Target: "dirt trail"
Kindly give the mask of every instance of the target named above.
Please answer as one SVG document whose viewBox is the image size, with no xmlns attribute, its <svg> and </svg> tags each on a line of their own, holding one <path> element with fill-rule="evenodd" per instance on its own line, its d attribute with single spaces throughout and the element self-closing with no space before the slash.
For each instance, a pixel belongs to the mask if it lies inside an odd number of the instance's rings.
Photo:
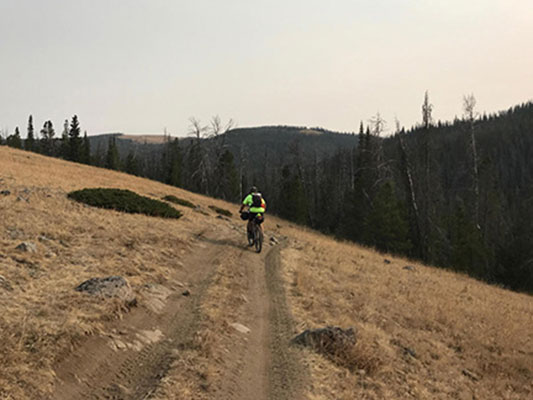
<svg viewBox="0 0 533 400">
<path fill-rule="evenodd" d="M 189 269 L 186 288 L 181 282 L 175 280 L 172 293 L 169 289 L 155 287 L 151 296 L 147 298 L 149 307 L 140 307 L 127 314 L 114 330 L 114 334 L 106 337 L 98 336 L 90 339 L 72 355 L 60 363 L 56 371 L 59 382 L 51 399 L 58 400 L 85 399 L 145 399 L 155 389 L 175 358 L 177 350 L 191 344 L 198 316 L 198 306 L 213 270 L 221 256 L 222 251 L 216 247 L 205 249 L 205 245 L 197 244 L 192 250 L 191 255 L 184 260 L 184 265 L 195 267 Z M 191 294 L 184 297 L 185 290 L 189 290 Z"/>
<path fill-rule="evenodd" d="M 56 370 L 59 383 L 51 399 L 57 400 L 78 399 L 149 399 L 178 357 L 181 350 L 193 345 L 193 339 L 201 317 L 199 310 L 206 290 L 212 283 L 211 278 L 222 265 L 226 264 L 226 268 L 241 268 L 246 282 L 243 296 L 246 300 L 245 309 L 239 312 L 242 324 L 250 331 L 232 336 L 231 350 L 223 362 L 225 370 L 219 387 L 207 396 L 216 399 L 233 399 L 238 400 L 297 399 L 298 384 L 300 375 L 296 354 L 288 347 L 288 341 L 293 333 L 291 321 L 285 301 L 283 285 L 278 274 L 280 266 L 280 246 L 265 246 L 262 254 L 257 254 L 244 246 L 240 231 L 230 222 L 228 231 L 218 228 L 198 236 L 198 240 L 182 263 L 187 271 L 187 286 L 191 291 L 191 296 L 182 296 L 184 288 L 174 285 L 171 289 L 153 288 L 153 307 L 140 307 L 129 313 L 113 330 L 114 334 L 107 337 L 96 337 L 89 340 L 74 354 L 65 359 Z"/>
</svg>

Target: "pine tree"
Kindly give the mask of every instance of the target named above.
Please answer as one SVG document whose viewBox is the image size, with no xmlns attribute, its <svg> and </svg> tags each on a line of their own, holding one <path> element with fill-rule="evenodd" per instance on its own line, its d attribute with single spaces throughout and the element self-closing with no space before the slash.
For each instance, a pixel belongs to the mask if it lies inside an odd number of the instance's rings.
<svg viewBox="0 0 533 400">
<path fill-rule="evenodd" d="M 404 207 L 397 200 L 394 194 L 393 186 L 391 182 L 385 182 L 380 188 L 373 202 L 373 208 L 367 216 L 365 220 L 365 226 L 363 240 L 365 244 L 373 246 L 382 251 L 402 254 L 406 254 L 410 250 L 411 246 L 409 239 L 409 228 Z"/>
<path fill-rule="evenodd" d="M 81 155 L 80 162 L 86 164 L 91 164 L 90 142 L 87 136 L 87 132 L 85 130 L 82 144 L 81 151 Z"/>
<path fill-rule="evenodd" d="M 48 155 L 54 155 L 54 139 L 55 133 L 52 122 L 49 120 L 44 123 L 41 133 L 41 147 L 43 154 Z"/>
<path fill-rule="evenodd" d="M 14 133 L 11 135 L 7 137 L 6 142 L 7 145 L 14 148 L 22 149 L 22 142 L 19 129 L 20 128 L 16 127 Z"/>
<path fill-rule="evenodd" d="M 235 167 L 233 154 L 229 150 L 225 150 L 222 154 L 218 162 L 215 173 L 217 181 L 217 197 L 230 201 L 234 201 L 238 199 L 239 191 L 239 180 L 237 171 Z"/>
<path fill-rule="evenodd" d="M 69 139 L 68 138 L 69 148 L 69 155 L 68 159 L 71 161 L 80 162 L 81 160 L 82 146 L 81 131 L 77 115 L 74 115 L 72 118 L 68 135 Z"/>
<path fill-rule="evenodd" d="M 35 149 L 35 139 L 34 134 L 33 119 L 31 114 L 28 119 L 27 138 L 24 145 L 25 150 L 32 151 L 36 150 Z"/>
<path fill-rule="evenodd" d="M 138 162 L 133 152 L 130 151 L 127 156 L 125 162 L 124 168 L 124 172 L 125 172 L 132 175 L 139 175 L 139 169 Z"/>
<path fill-rule="evenodd" d="M 69 159 L 69 123 L 67 119 L 64 122 L 60 145 L 59 152 L 60 157 L 64 159 Z"/>
<path fill-rule="evenodd" d="M 105 167 L 109 169 L 115 170 L 119 170 L 120 168 L 120 159 L 117 147 L 116 142 L 115 136 L 113 136 L 109 138 L 108 143 L 108 147 L 106 157 Z"/>
<path fill-rule="evenodd" d="M 281 187 L 280 196 L 278 202 L 281 208 L 279 213 L 282 217 L 300 224 L 305 224 L 307 221 L 308 212 L 307 207 L 307 200 L 301 180 L 297 173 L 292 172 L 290 167 L 286 165 L 282 168 Z"/>
<path fill-rule="evenodd" d="M 176 137 L 174 140 L 167 143 L 168 159 L 167 174 L 166 183 L 175 186 L 181 186 L 182 182 L 181 180 L 182 168 L 182 155 L 181 150 L 178 139 Z"/>
</svg>

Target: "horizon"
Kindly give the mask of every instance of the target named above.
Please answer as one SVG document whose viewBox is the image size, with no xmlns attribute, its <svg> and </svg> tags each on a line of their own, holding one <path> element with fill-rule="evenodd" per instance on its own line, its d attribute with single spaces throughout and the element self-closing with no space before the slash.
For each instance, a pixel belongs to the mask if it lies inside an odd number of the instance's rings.
<svg viewBox="0 0 533 400">
<path fill-rule="evenodd" d="M 0 36 L 8 39 L 0 43 L 0 78 L 5 95 L 0 101 L 0 132 L 11 135 L 17 125 L 25 138 L 28 116 L 33 115 L 36 133 L 47 119 L 60 131 L 64 120 L 78 114 L 82 130 L 92 136 L 106 132 L 155 132 L 187 137 L 189 118 L 194 117 L 207 125 L 211 117 L 219 115 L 223 122 L 233 119 L 238 127 L 276 126 L 280 125 L 318 127 L 337 132 L 357 132 L 361 121 L 366 124 L 378 111 L 387 122 L 387 135 L 393 132 L 396 118 L 407 130 L 420 122 L 424 93 L 428 91 L 435 121 L 451 121 L 462 115 L 462 97 L 473 93 L 477 100 L 479 113 L 494 114 L 533 100 L 533 54 L 527 51 L 533 32 L 533 6 L 528 0 L 516 0 L 511 3 L 497 0 L 396 2 L 392 0 L 356 1 L 341 0 L 327 7 L 316 0 L 285 2 L 274 0 L 267 5 L 255 1 L 230 0 L 222 4 L 211 4 L 205 0 L 192 4 L 168 1 L 131 0 L 126 8 L 118 1 L 81 1 L 51 0 L 45 3 L 28 1 L 2 0 L 0 7 L 5 22 L 0 26 Z M 45 21 L 46 29 L 37 28 Z"/>
</svg>

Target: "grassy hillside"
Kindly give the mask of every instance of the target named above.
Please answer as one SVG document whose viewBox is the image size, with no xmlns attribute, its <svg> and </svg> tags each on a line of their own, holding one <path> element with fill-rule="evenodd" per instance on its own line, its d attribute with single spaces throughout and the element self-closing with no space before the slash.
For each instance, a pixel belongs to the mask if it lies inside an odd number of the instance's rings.
<svg viewBox="0 0 533 400">
<path fill-rule="evenodd" d="M 233 211 L 237 206 L 125 174 L 66 162 L 0 146 L 0 192 L 1 217 L 0 226 L 0 399 L 41 399 L 53 393 L 72 374 L 71 384 L 88 385 L 79 368 L 88 361 L 71 357 L 104 348 L 119 359 L 126 332 L 143 317 L 154 324 L 134 334 L 146 340 L 148 328 L 155 342 L 162 335 L 161 343 L 172 343 L 166 330 L 155 327 L 168 318 L 158 312 L 168 304 L 178 316 L 190 309 L 191 340 L 167 348 L 174 358 L 157 377 L 150 399 L 188 398 L 195 399 L 238 398 L 240 380 L 227 372 L 247 369 L 236 355 L 250 353 L 254 358 L 277 361 L 277 357 L 259 357 L 248 347 L 256 343 L 255 330 L 248 334 L 249 340 L 231 326 L 235 322 L 253 323 L 254 308 L 272 298 L 271 288 L 256 283 L 271 272 L 272 262 L 268 246 L 263 258 L 246 250 L 242 221 L 236 216 L 219 218 L 210 205 Z M 292 398 L 313 399 L 525 399 L 533 396 L 533 302 L 531 297 L 480 283 L 467 277 L 342 243 L 271 217 L 264 223 L 267 240 L 273 236 L 282 242 L 279 249 L 281 288 L 293 323 L 280 343 L 286 347 L 292 336 L 305 329 L 331 325 L 356 328 L 358 340 L 353 355 L 357 368 L 351 371 L 307 349 L 294 348 L 305 372 L 301 392 Z M 94 208 L 67 199 L 67 192 L 90 187 L 124 188 L 158 200 L 169 195 L 192 202 L 197 208 L 175 206 L 184 214 L 180 220 L 169 220 Z M 132 310 L 117 300 L 95 299 L 73 289 L 86 279 L 114 275 L 126 277 L 140 303 Z M 135 375 L 121 383 L 126 386 L 116 398 L 135 398 L 132 386 L 138 379 Z M 35 243 L 36 252 L 24 252 L 16 248 L 23 241 Z M 273 302 L 263 312 L 275 315 L 281 303 Z M 74 398 L 66 389 L 54 399 Z M 93 360 L 92 375 L 104 366 Z M 109 376 L 123 371 L 104 370 Z M 272 355 L 277 353 L 270 338 Z M 158 353 L 147 345 L 146 352 Z M 185 289 L 190 289 L 191 303 Z"/>
</svg>

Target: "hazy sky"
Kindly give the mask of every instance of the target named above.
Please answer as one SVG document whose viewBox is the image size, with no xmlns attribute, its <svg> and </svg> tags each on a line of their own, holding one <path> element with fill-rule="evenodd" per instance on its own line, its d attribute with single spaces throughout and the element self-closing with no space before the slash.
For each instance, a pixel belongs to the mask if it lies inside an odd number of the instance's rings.
<svg viewBox="0 0 533 400">
<path fill-rule="evenodd" d="M 59 133 L 64 119 L 76 114 L 89 134 L 108 132 L 161 133 L 165 127 L 174 135 L 185 135 L 192 115 L 206 123 L 216 113 L 225 121 L 232 117 L 241 127 L 271 124 L 318 126 L 341 131 L 353 131 L 379 111 L 392 130 L 395 117 L 407 127 L 419 121 L 424 92 L 428 89 L 436 119 L 447 120 L 462 114 L 462 95 L 472 93 L 477 97 L 479 111 L 493 112 L 533 99 L 533 0 L 294 0 L 85 0 L 0 0 L 0 128 L 12 131 L 17 124 L 25 136 L 28 115 L 33 114 L 36 127 L 40 129 L 45 120 L 51 119 Z"/>
</svg>

